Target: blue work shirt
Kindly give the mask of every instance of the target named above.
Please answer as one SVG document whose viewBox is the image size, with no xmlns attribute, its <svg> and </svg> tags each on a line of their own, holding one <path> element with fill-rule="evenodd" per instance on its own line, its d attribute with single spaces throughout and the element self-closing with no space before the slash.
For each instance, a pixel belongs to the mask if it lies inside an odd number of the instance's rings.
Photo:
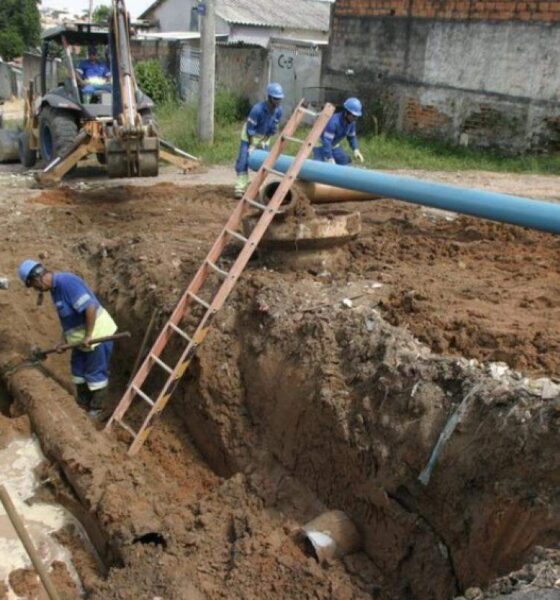
<svg viewBox="0 0 560 600">
<path fill-rule="evenodd" d="M 272 109 L 267 101 L 262 101 L 253 106 L 249 114 L 242 133 L 242 140 L 249 141 L 249 138 L 258 137 L 270 137 L 276 133 L 282 117 L 283 111 L 281 106 Z"/>
<path fill-rule="evenodd" d="M 345 136 L 352 150 L 355 150 L 359 147 L 356 135 L 356 126 L 355 122 L 348 123 L 345 119 L 345 112 L 338 112 L 331 117 L 320 138 L 325 160 L 332 158 L 332 151 L 334 147 L 338 146 Z"/>
<path fill-rule="evenodd" d="M 105 78 L 110 75 L 110 70 L 106 64 L 101 61 L 93 62 L 88 59 L 80 62 L 78 68 L 81 73 L 84 80 L 97 77 L 101 78 Z"/>
<path fill-rule="evenodd" d="M 85 312 L 88 307 L 92 305 L 98 310 L 101 305 L 95 295 L 81 278 L 71 273 L 53 273 L 53 286 L 50 291 L 53 302 L 57 311 L 62 328 L 65 333 L 75 329 L 79 329 L 85 327 Z"/>
</svg>

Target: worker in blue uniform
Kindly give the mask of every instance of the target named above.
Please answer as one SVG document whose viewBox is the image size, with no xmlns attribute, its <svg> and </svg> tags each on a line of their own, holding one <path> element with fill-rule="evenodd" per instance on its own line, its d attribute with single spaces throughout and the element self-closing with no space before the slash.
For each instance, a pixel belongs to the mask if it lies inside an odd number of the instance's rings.
<svg viewBox="0 0 560 600">
<path fill-rule="evenodd" d="M 111 91 L 111 86 L 109 82 L 111 74 L 110 70 L 106 63 L 98 59 L 98 52 L 95 46 L 88 47 L 88 58 L 80 62 L 76 70 L 77 79 L 81 89 L 84 103 L 90 103 L 94 92 L 99 91 Z"/>
<path fill-rule="evenodd" d="M 281 84 L 272 82 L 267 87 L 267 100 L 254 104 L 242 129 L 240 146 L 235 168 L 237 176 L 235 184 L 235 198 L 242 197 L 249 183 L 248 165 L 249 155 L 256 147 L 268 150 L 270 138 L 277 132 L 283 111 L 280 105 L 284 95 Z"/>
<path fill-rule="evenodd" d="M 352 162 L 351 158 L 343 149 L 340 144 L 346 138 L 353 152 L 353 157 L 363 164 L 364 159 L 359 149 L 356 133 L 356 119 L 362 116 L 362 105 L 359 99 L 352 97 L 346 100 L 343 105 L 344 110 L 337 112 L 331 117 L 320 138 L 320 144 L 314 149 L 313 158 L 325 162 L 335 163 L 341 165 L 346 165 Z"/>
<path fill-rule="evenodd" d="M 71 361 L 72 380 L 76 387 L 76 398 L 79 405 L 89 412 L 90 416 L 97 417 L 101 414 L 106 397 L 107 388 L 109 381 L 109 363 L 113 345 L 112 340 L 92 345 L 90 340 L 113 335 L 118 328 L 109 313 L 105 310 L 93 292 L 81 278 L 71 273 L 48 271 L 38 260 L 26 259 L 19 265 L 18 273 L 21 280 L 28 287 L 32 287 L 40 293 L 40 301 L 43 293 L 49 291 L 62 327 L 64 343 L 72 344 L 81 342 L 81 347 L 72 350 Z"/>
</svg>

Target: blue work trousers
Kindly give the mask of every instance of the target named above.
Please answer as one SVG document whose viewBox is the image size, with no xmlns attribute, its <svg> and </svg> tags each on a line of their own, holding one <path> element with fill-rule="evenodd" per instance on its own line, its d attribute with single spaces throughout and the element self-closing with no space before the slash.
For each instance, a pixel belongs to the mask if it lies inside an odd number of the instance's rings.
<svg viewBox="0 0 560 600">
<path fill-rule="evenodd" d="M 249 141 L 241 141 L 238 156 L 235 165 L 235 169 L 237 174 L 244 174 L 248 173 L 249 165 Z"/>
<path fill-rule="evenodd" d="M 336 164 L 341 165 L 349 165 L 352 161 L 349 155 L 339 146 L 332 149 L 332 156 L 334 159 Z M 325 154 L 323 146 L 314 149 L 313 154 L 313 159 L 321 161 L 325 163 L 328 159 Z"/>
<path fill-rule="evenodd" d="M 109 373 L 109 364 L 111 355 L 113 348 L 113 341 L 108 341 L 100 344 L 90 351 L 82 351 L 78 349 L 73 350 L 71 356 L 71 370 L 73 383 L 78 384 L 87 383 L 89 389 L 93 391 L 104 388 L 108 385 Z"/>
</svg>

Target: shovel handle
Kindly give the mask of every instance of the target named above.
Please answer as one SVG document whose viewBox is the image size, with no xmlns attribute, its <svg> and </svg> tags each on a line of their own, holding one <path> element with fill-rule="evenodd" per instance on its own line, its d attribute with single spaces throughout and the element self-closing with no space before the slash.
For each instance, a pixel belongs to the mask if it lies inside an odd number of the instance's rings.
<svg viewBox="0 0 560 600">
<path fill-rule="evenodd" d="M 90 345 L 119 339 L 123 338 L 127 338 L 131 337 L 130 331 L 126 331 L 107 336 L 91 340 Z M 77 343 L 69 344 L 65 344 L 59 347 L 51 348 L 40 352 L 40 356 L 45 356 L 56 352 L 65 351 L 72 349 L 81 347 L 83 343 L 79 342 Z"/>
</svg>

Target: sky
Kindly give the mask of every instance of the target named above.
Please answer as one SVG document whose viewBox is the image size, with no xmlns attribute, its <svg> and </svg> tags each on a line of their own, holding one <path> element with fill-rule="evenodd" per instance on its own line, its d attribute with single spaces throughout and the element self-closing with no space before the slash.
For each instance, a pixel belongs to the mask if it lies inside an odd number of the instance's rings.
<svg viewBox="0 0 560 600">
<path fill-rule="evenodd" d="M 42 0 L 41 6 L 59 9 L 67 8 L 71 12 L 79 14 L 83 10 L 87 10 L 89 6 L 89 0 Z M 133 19 L 137 18 L 145 9 L 153 3 L 153 0 L 125 0 L 128 11 L 130 12 Z M 102 2 L 99 0 L 94 0 L 94 7 L 100 4 L 110 4 L 110 1 Z"/>
</svg>

